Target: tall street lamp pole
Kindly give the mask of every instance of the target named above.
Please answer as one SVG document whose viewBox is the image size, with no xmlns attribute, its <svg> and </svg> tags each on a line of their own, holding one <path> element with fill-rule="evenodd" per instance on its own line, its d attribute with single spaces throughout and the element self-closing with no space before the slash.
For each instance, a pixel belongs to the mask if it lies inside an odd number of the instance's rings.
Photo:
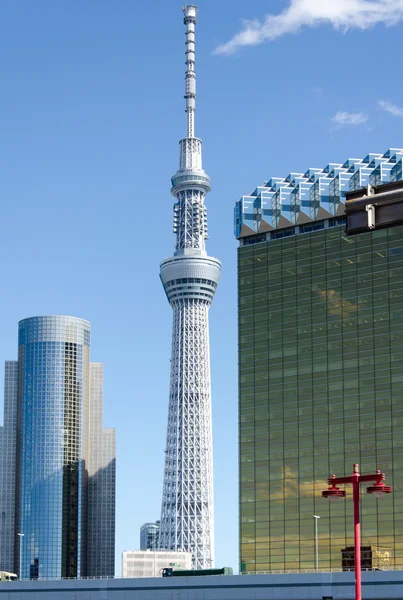
<svg viewBox="0 0 403 600">
<path fill-rule="evenodd" d="M 318 554 L 318 519 L 320 519 L 320 516 L 316 515 L 313 515 L 313 516 L 315 520 L 315 559 L 316 571 L 317 573 L 319 569 L 318 568 L 319 561 Z"/>
<path fill-rule="evenodd" d="M 19 537 L 19 579 L 22 580 L 22 545 L 23 541 L 24 533 L 17 533 L 17 534 Z"/>
<path fill-rule="evenodd" d="M 364 482 L 375 482 L 374 485 L 367 487 L 367 493 L 373 494 L 378 498 L 382 498 L 388 493 L 392 493 L 392 487 L 384 485 L 385 475 L 378 470 L 376 474 L 360 475 L 358 470 L 359 464 L 353 464 L 353 472 L 352 476 L 336 478 L 335 475 L 328 479 L 329 488 L 322 492 L 322 497 L 328 498 L 331 501 L 336 501 L 346 497 L 346 491 L 338 489 L 337 484 L 352 484 L 353 488 L 354 516 L 354 552 L 355 574 L 355 600 L 362 600 L 361 591 L 361 552 L 360 529 L 360 484 Z"/>
</svg>

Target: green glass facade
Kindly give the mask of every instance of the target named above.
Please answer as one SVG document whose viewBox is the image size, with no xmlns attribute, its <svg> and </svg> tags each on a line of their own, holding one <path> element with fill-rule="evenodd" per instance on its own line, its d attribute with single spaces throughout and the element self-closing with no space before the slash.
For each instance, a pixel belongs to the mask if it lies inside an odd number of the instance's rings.
<svg viewBox="0 0 403 600">
<path fill-rule="evenodd" d="M 374 568 L 403 568 L 403 226 L 347 238 L 342 227 L 337 227 L 241 246 L 238 251 L 239 320 L 240 564 L 242 572 L 255 573 L 288 569 L 315 569 L 315 525 L 313 515 L 318 515 L 319 569 L 342 569 L 342 550 L 353 545 L 353 513 L 352 490 L 347 487 L 347 500 L 332 504 L 320 496 L 330 474 L 351 475 L 353 463 L 359 463 L 361 473 L 372 473 L 379 469 L 386 473 L 386 483 L 393 486 L 393 494 L 379 500 L 361 490 L 362 546 L 371 546 Z"/>
</svg>

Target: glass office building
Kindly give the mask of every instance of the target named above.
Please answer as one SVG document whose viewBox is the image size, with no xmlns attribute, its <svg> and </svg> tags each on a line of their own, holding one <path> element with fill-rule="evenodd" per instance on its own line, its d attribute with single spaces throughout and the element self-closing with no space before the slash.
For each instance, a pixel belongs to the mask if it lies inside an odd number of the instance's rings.
<svg viewBox="0 0 403 600">
<path fill-rule="evenodd" d="M 90 362 L 90 323 L 79 318 L 60 316 L 46 316 L 26 319 L 19 322 L 18 361 L 6 363 L 6 387 L 4 424 L 0 437 L 0 485 L 11 494 L 0 493 L 1 530 L 6 536 L 0 547 L 0 563 L 27 579 L 114 575 L 115 483 L 115 429 L 102 429 L 103 377 L 103 364 Z"/>
<path fill-rule="evenodd" d="M 349 488 L 346 501 L 334 504 L 320 497 L 330 475 L 351 474 L 353 463 L 359 463 L 361 473 L 382 469 L 394 493 L 381 501 L 361 490 L 362 546 L 366 547 L 372 568 L 403 568 L 403 226 L 346 238 L 344 231 L 344 191 L 402 179 L 402 150 L 392 149 L 381 155 L 369 155 L 364 159 L 348 159 L 347 162 L 271 180 L 237 203 L 235 215 L 236 234 L 241 243 L 238 253 L 239 316 L 240 564 L 242 572 L 255 573 L 293 569 L 315 569 L 315 515 L 319 516 L 318 525 L 319 569 L 343 569 L 353 545 L 353 505 Z"/>
<path fill-rule="evenodd" d="M 4 417 L 3 424 L 0 428 L 0 570 L 14 572 L 15 530 L 15 512 L 16 446 L 17 402 L 18 367 L 18 361 L 6 361 L 5 366 L 4 401 Z"/>
<path fill-rule="evenodd" d="M 157 550 L 159 543 L 159 528 L 160 522 L 159 520 L 154 523 L 144 523 L 140 529 L 140 550 Z"/>
<path fill-rule="evenodd" d="M 103 428 L 103 399 L 104 367 L 102 363 L 92 362 L 90 366 L 90 402 L 89 453 L 87 473 L 88 473 L 88 528 L 87 575 L 97 577 L 114 575 L 115 519 L 116 457 L 116 433 L 114 428 Z"/>
<path fill-rule="evenodd" d="M 88 400 L 90 357 L 90 324 L 86 321 L 69 317 L 35 317 L 19 322 L 19 345 L 20 385 L 19 452 L 20 504 L 18 518 L 18 529 L 25 534 L 22 545 L 22 578 L 49 577 L 76 577 L 81 575 L 86 552 L 83 524 L 86 518 L 85 453 L 83 438 L 88 419 Z"/>
</svg>

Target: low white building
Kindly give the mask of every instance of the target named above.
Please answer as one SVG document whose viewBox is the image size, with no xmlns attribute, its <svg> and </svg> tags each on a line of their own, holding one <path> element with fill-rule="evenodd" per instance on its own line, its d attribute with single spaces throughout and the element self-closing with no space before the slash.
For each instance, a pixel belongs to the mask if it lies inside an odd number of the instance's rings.
<svg viewBox="0 0 403 600">
<path fill-rule="evenodd" d="M 157 577 L 161 576 L 161 569 L 171 567 L 179 569 L 192 569 L 192 554 L 187 552 L 181 552 L 165 550 L 154 551 L 150 550 L 138 550 L 134 551 L 124 551 L 122 554 L 122 578 L 136 578 Z"/>
</svg>

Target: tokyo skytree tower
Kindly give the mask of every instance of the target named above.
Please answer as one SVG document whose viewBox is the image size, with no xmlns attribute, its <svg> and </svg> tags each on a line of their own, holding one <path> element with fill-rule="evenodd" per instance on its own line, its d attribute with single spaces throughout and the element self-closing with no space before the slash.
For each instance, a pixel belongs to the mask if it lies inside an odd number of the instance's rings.
<svg viewBox="0 0 403 600">
<path fill-rule="evenodd" d="M 195 30 L 197 7 L 192 4 L 183 7 L 186 30 L 186 81 L 185 90 L 187 125 L 187 136 L 180 141 L 180 168 L 172 178 L 171 194 L 175 197 L 174 210 L 174 229 L 176 243 L 174 255 L 161 263 L 160 276 L 169 302 L 173 310 L 173 328 L 168 420 L 159 544 L 159 548 L 193 552 L 193 568 L 207 568 L 213 566 L 214 555 L 214 525 L 210 367 L 208 314 L 221 274 L 221 261 L 207 255 L 204 244 L 207 237 L 207 215 L 204 199 L 210 188 L 210 181 L 202 166 L 202 141 L 194 135 L 196 86 L 195 63 Z"/>
</svg>

